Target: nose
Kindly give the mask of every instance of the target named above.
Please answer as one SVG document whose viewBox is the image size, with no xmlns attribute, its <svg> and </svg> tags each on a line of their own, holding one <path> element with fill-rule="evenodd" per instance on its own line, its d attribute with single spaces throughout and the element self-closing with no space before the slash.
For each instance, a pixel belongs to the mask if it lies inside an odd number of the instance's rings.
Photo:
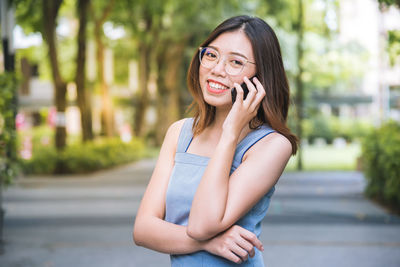
<svg viewBox="0 0 400 267">
<path fill-rule="evenodd" d="M 225 59 L 223 59 L 221 58 L 217 63 L 212 70 L 212 73 L 217 75 L 224 76 L 226 75 L 225 66 Z"/>
</svg>

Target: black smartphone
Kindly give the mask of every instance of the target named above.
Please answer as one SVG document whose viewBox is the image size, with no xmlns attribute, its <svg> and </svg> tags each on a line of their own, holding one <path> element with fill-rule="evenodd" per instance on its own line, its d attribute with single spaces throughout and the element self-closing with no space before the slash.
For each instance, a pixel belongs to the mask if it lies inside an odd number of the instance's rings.
<svg viewBox="0 0 400 267">
<path fill-rule="evenodd" d="M 244 93 L 243 96 L 243 100 L 245 100 L 249 92 L 249 90 L 246 83 L 244 81 L 241 85 L 242 88 Z M 234 86 L 231 90 L 232 101 L 232 105 L 234 103 L 236 99 L 237 91 L 235 87 Z M 249 81 L 255 85 L 253 86 L 256 86 L 252 80 L 255 76 L 251 78 L 250 77 Z"/>
</svg>

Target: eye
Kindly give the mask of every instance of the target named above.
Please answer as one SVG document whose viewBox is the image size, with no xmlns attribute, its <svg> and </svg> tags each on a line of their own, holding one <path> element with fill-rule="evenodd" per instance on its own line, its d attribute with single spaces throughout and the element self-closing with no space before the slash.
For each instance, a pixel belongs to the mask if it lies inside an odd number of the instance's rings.
<svg viewBox="0 0 400 267">
<path fill-rule="evenodd" d="M 205 55 L 206 59 L 210 60 L 214 60 L 218 58 L 218 56 L 216 52 L 217 51 L 210 50 L 212 49 L 207 49 L 204 53 L 204 57 Z"/>
<path fill-rule="evenodd" d="M 233 67 L 239 68 L 243 66 L 244 64 L 244 60 L 239 59 L 235 58 L 231 58 L 229 61 L 229 64 Z"/>
</svg>

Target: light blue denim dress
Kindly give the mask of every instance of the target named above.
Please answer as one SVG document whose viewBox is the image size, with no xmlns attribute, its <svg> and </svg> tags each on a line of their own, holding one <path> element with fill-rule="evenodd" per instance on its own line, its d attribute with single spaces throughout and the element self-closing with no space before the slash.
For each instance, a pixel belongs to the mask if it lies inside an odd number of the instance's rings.
<svg viewBox="0 0 400 267">
<path fill-rule="evenodd" d="M 175 164 L 170 179 L 167 191 L 166 200 L 166 211 L 165 220 L 172 223 L 186 226 L 187 224 L 193 198 L 202 176 L 209 161 L 208 157 L 191 154 L 186 152 L 193 138 L 192 129 L 193 117 L 185 121 L 180 134 L 175 159 Z M 247 261 L 239 265 L 218 256 L 216 256 L 205 251 L 201 251 L 190 254 L 180 255 L 171 255 L 171 266 L 176 267 L 202 267 L 239 266 L 264 266 L 263 259 L 261 252 L 256 249 L 254 258 L 249 257 Z M 250 211 L 239 220 L 236 224 L 243 227 L 259 236 L 261 232 L 261 222 L 266 214 L 271 197 L 275 189 L 274 186 Z M 264 125 L 259 128 L 251 132 L 237 145 L 231 169 L 231 173 L 239 166 L 246 151 L 258 141 L 270 133 L 275 131 L 269 127 Z"/>
</svg>

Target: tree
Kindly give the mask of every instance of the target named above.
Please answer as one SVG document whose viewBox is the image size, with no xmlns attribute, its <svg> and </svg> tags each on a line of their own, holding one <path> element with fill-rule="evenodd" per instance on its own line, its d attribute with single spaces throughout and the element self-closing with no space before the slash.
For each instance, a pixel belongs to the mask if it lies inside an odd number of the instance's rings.
<svg viewBox="0 0 400 267">
<path fill-rule="evenodd" d="M 383 5 L 390 6 L 395 5 L 393 6 L 397 6 L 397 8 L 400 8 L 400 0 L 378 0 L 379 3 Z"/>
<path fill-rule="evenodd" d="M 55 90 L 55 100 L 57 112 L 55 144 L 57 149 L 60 150 L 64 148 L 66 144 L 66 120 L 65 116 L 66 106 L 66 83 L 62 77 L 61 77 L 58 59 L 58 54 L 56 44 L 56 34 L 55 30 L 57 25 L 57 19 L 62 1 L 63 0 L 42 0 L 42 24 L 43 22 L 42 34 L 48 46 L 49 52 L 49 58 L 51 65 L 53 79 Z M 30 1 L 34 3 L 39 1 Z"/>
<path fill-rule="evenodd" d="M 112 105 L 111 98 L 109 92 L 109 83 L 108 85 L 105 78 L 104 67 L 104 47 L 105 47 L 103 39 L 104 37 L 103 26 L 110 14 L 115 5 L 115 0 L 111 0 L 109 1 L 96 1 L 92 4 L 91 8 L 91 12 L 93 17 L 94 25 L 94 34 L 96 46 L 97 75 L 99 80 L 99 84 L 101 93 L 102 103 L 102 133 L 109 137 L 114 136 L 113 118 Z"/>
<path fill-rule="evenodd" d="M 79 19 L 79 25 L 78 36 L 77 40 L 78 44 L 77 48 L 76 71 L 75 81 L 77 90 L 77 100 L 81 115 L 82 140 L 84 141 L 93 140 L 92 119 L 90 93 L 87 89 L 86 91 L 85 82 L 86 74 L 85 70 L 86 58 L 86 33 L 87 21 L 88 7 L 90 3 L 90 0 L 78 0 L 77 6 L 77 10 Z"/>
<path fill-rule="evenodd" d="M 297 42 L 296 46 L 297 54 L 297 61 L 298 71 L 295 78 L 296 84 L 296 96 L 295 100 L 296 104 L 296 111 L 297 123 L 296 132 L 300 141 L 302 140 L 303 136 L 303 129 L 302 124 L 304 116 L 304 88 L 302 79 L 303 71 L 304 71 L 303 66 L 303 62 L 304 50 L 303 46 L 304 36 L 304 17 L 303 13 L 304 11 L 303 0 L 297 0 L 298 6 L 298 13 L 297 20 L 294 27 L 297 32 Z M 300 150 L 299 148 L 298 153 L 297 170 L 303 170 L 303 164 L 301 144 L 300 145 Z"/>
<path fill-rule="evenodd" d="M 314 92 L 322 91 L 326 92 L 344 90 L 351 88 L 356 88 L 363 71 L 362 61 L 364 56 L 362 47 L 356 45 L 356 49 L 344 46 L 334 37 L 337 33 L 335 26 L 335 19 L 329 20 L 328 15 L 337 14 L 338 0 L 317 1 L 305 0 L 290 1 L 286 0 L 280 1 L 265 1 L 265 7 L 259 10 L 268 14 L 268 19 L 272 24 L 281 42 L 286 70 L 294 92 L 294 100 L 296 111 L 293 115 L 295 121 L 289 120 L 299 139 L 304 139 L 303 120 L 311 116 L 311 97 Z M 301 170 L 303 166 L 302 157 L 302 148 L 300 143 L 298 154 L 297 168 Z"/>
<path fill-rule="evenodd" d="M 296 67 L 293 72 L 291 77 L 294 81 L 295 89 L 295 96 L 294 101 L 296 105 L 296 110 L 295 115 L 296 119 L 295 126 L 295 131 L 298 138 L 301 142 L 303 135 L 302 125 L 304 116 L 304 84 L 302 78 L 304 71 L 303 60 L 304 62 L 304 37 L 305 27 L 304 14 L 305 6 L 302 0 L 296 0 L 295 2 L 287 0 L 282 1 L 266 1 L 266 12 L 276 20 L 279 27 L 295 36 L 295 59 L 294 59 Z M 300 144 L 297 154 L 297 169 L 302 171 L 303 165 L 302 148 Z"/>
<path fill-rule="evenodd" d="M 149 105 L 150 98 L 149 94 L 148 85 L 150 74 L 151 57 L 153 48 L 157 41 L 157 37 L 159 33 L 161 18 L 164 6 L 163 1 L 159 0 L 154 1 L 136 0 L 127 0 L 123 1 L 118 1 L 116 7 L 119 12 L 112 17 L 112 20 L 127 27 L 132 34 L 135 40 L 135 50 L 137 48 L 139 76 L 139 83 L 134 115 L 134 133 L 138 136 L 144 136 L 144 121 L 146 112 Z"/>
<path fill-rule="evenodd" d="M 400 63 L 400 30 L 391 30 L 389 31 L 388 32 L 388 48 L 387 48 L 390 61 L 390 64 L 393 66 Z M 381 10 L 384 10 L 384 7 L 389 8 L 390 6 L 394 6 L 399 9 L 400 9 L 400 0 L 378 0 L 380 7 Z"/>
<path fill-rule="evenodd" d="M 55 142 L 56 147 L 59 151 L 64 148 L 66 144 L 66 118 L 65 113 L 67 104 L 66 97 L 66 89 L 67 83 L 65 78 L 62 74 L 59 58 L 58 45 L 59 44 L 56 32 L 57 23 L 61 7 L 64 3 L 63 0 L 13 0 L 16 7 L 17 22 L 28 32 L 40 32 L 47 45 L 49 53 L 48 53 L 51 71 L 55 92 L 55 103 L 57 111 Z M 86 46 L 86 31 L 89 0 L 78 0 L 77 7 L 79 26 L 77 41 L 75 80 L 77 87 L 78 103 L 81 113 L 82 137 L 84 141 L 89 140 L 93 138 L 92 128 L 90 98 L 85 86 L 85 68 Z M 72 1 L 65 1 L 69 6 Z"/>
<path fill-rule="evenodd" d="M 156 135 L 158 144 L 165 133 L 166 129 L 171 122 L 182 116 L 183 110 L 182 105 L 183 99 L 182 94 L 185 90 L 185 81 L 184 74 L 187 67 L 188 54 L 191 56 L 199 43 L 212 29 L 218 23 L 225 18 L 233 15 L 242 9 L 241 2 L 236 0 L 224 1 L 207 0 L 203 1 L 191 1 L 187 0 L 177 1 L 168 0 L 162 1 L 126 0 L 117 3 L 119 12 L 111 20 L 128 27 L 135 41 L 139 71 L 139 91 L 136 97 L 134 128 L 135 133 L 140 136 L 145 133 L 145 123 L 144 118 L 146 110 L 150 102 L 150 97 L 147 86 L 151 71 L 157 78 L 157 120 Z"/>
</svg>

